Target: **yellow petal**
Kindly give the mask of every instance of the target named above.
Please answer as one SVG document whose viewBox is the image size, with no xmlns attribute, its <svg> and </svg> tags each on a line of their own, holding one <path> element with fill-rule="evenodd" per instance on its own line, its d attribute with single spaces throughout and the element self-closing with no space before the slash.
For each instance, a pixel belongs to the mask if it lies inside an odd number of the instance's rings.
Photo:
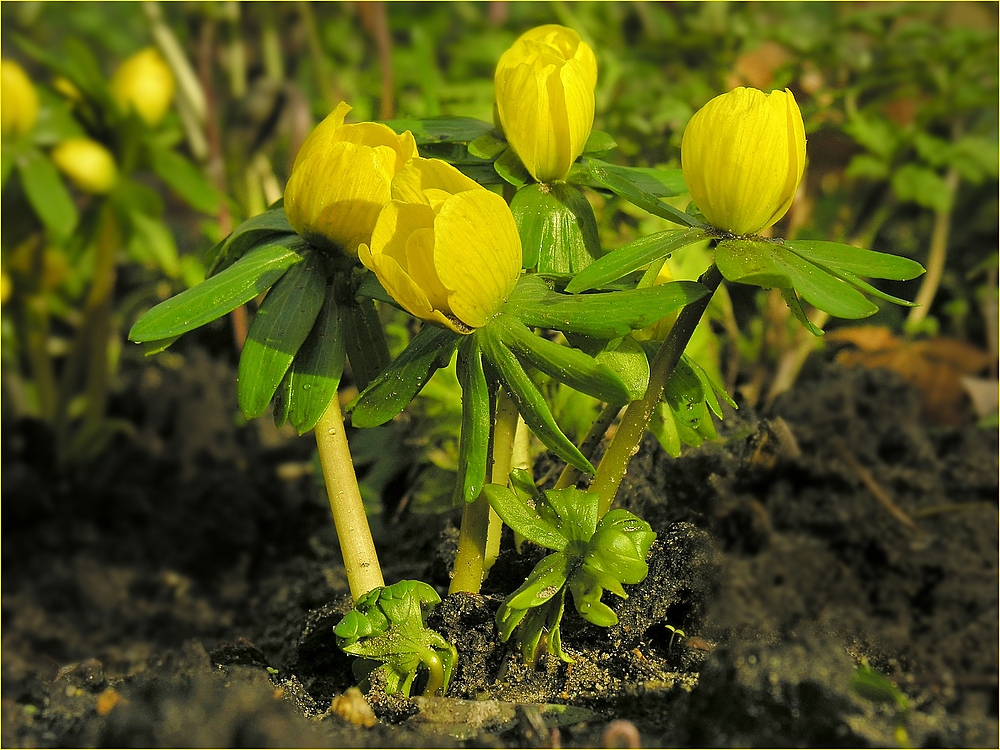
<svg viewBox="0 0 1000 750">
<path fill-rule="evenodd" d="M 314 129 L 305 140 L 300 148 L 292 167 L 293 174 L 299 165 L 314 153 L 326 151 L 335 141 L 337 132 L 341 127 L 347 114 L 353 108 L 344 102 L 340 102 L 336 108 L 318 125 Z"/>
<path fill-rule="evenodd" d="M 483 326 L 498 310 L 517 282 L 521 266 L 521 246 L 516 224 L 508 206 L 500 196 L 485 190 L 462 192 L 443 203 L 434 225 L 435 242 L 434 263 L 441 282 L 450 290 L 449 303 L 451 313 L 469 326 L 476 328 Z"/>
<path fill-rule="evenodd" d="M 11 60 L 2 60 L 0 64 L 0 89 L 3 105 L 0 109 L 0 131 L 4 137 L 18 137 L 30 131 L 34 126 L 37 119 L 39 104 L 37 93 L 30 79 L 21 66 Z"/>
<path fill-rule="evenodd" d="M 430 203 L 427 191 L 442 191 L 450 195 L 470 190 L 482 189 L 480 185 L 463 174 L 453 166 L 441 160 L 415 157 L 404 165 L 394 179 L 392 185 L 392 196 L 394 200 L 417 203 Z"/>
</svg>

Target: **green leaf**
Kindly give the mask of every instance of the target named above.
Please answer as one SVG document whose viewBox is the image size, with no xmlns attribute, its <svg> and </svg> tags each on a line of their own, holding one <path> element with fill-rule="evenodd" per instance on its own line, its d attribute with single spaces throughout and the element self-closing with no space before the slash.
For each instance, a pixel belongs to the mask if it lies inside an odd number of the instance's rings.
<svg viewBox="0 0 1000 750">
<path fill-rule="evenodd" d="M 369 299 L 357 299 L 356 294 L 355 279 L 346 274 L 338 274 L 338 303 L 345 316 L 343 325 L 346 339 L 347 353 L 351 366 L 352 373 L 359 390 L 363 390 L 390 364 L 390 357 L 382 325 L 373 301 Z"/>
<path fill-rule="evenodd" d="M 784 246 L 808 261 L 828 269 L 844 271 L 868 278 L 878 278 L 902 281 L 914 279 L 924 273 L 923 267 L 918 263 L 910 259 L 890 254 L 877 252 L 840 243 L 810 240 L 784 241 Z"/>
<path fill-rule="evenodd" d="M 405 408 L 429 380 L 435 371 L 448 363 L 462 336 L 447 329 L 428 324 L 423 327 L 398 357 L 374 379 L 367 386 L 348 407 L 353 427 L 375 427 L 391 420 Z"/>
<path fill-rule="evenodd" d="M 600 499 L 597 494 L 570 487 L 558 490 L 548 490 L 544 492 L 545 503 L 553 514 L 549 520 L 555 521 L 560 533 L 570 541 L 588 542 L 597 529 Z M 540 509 L 545 516 L 544 509 Z"/>
<path fill-rule="evenodd" d="M 417 119 L 398 119 L 381 121 L 399 134 L 409 129 L 418 145 L 449 142 L 468 143 L 484 135 L 494 132 L 494 125 L 471 117 L 444 116 L 435 118 Z"/>
<path fill-rule="evenodd" d="M 492 161 L 498 157 L 509 147 L 507 141 L 502 139 L 492 133 L 488 133 L 478 137 L 468 144 L 468 151 L 471 155 L 480 159 Z"/>
<path fill-rule="evenodd" d="M 892 177 L 891 183 L 893 190 L 901 201 L 911 201 L 923 207 L 944 213 L 950 211 L 952 204 L 952 195 L 943 177 L 931 169 L 910 163 L 899 168 Z"/>
<path fill-rule="evenodd" d="M 180 259 L 173 235 L 162 221 L 141 212 L 134 211 L 127 214 L 132 231 L 128 241 L 128 249 L 132 257 L 150 266 L 158 268 L 171 278 L 177 278 L 180 273 Z"/>
<path fill-rule="evenodd" d="M 502 608 L 517 609 L 528 609 L 545 604 L 557 594 L 565 583 L 568 569 L 568 557 L 562 552 L 556 552 L 542 559 L 531 572 L 523 584 L 504 601 Z"/>
<path fill-rule="evenodd" d="M 25 149 L 20 155 L 17 165 L 25 195 L 40 220 L 57 239 L 64 240 L 71 234 L 77 222 L 77 209 L 54 164 L 37 149 Z"/>
<path fill-rule="evenodd" d="M 630 401 L 639 399 L 644 395 L 648 386 L 650 372 L 649 361 L 642 347 L 632 337 L 625 337 L 620 343 L 597 354 L 595 358 L 598 362 L 612 369 L 626 385 Z"/>
<path fill-rule="evenodd" d="M 595 474 L 594 467 L 565 435 L 557 425 L 542 395 L 516 358 L 506 347 L 492 327 L 488 326 L 473 333 L 479 340 L 485 358 L 495 367 L 508 391 L 518 407 L 518 411 L 534 434 L 556 455 L 582 471 Z"/>
<path fill-rule="evenodd" d="M 135 342 L 149 342 L 178 336 L 223 316 L 265 291 L 283 276 L 289 268 L 303 260 L 302 252 L 307 245 L 298 240 L 293 243 L 264 245 L 255 249 L 224 271 L 154 307 L 139 319 L 129 332 L 129 339 Z"/>
<path fill-rule="evenodd" d="M 666 453 L 675 459 L 681 455 L 681 442 L 674 414 L 669 405 L 661 400 L 655 405 L 653 413 L 647 427 L 649 431 L 657 440 Z"/>
<path fill-rule="evenodd" d="M 544 274 L 574 274 L 585 268 L 601 255 L 596 219 L 591 205 L 577 187 L 565 183 L 545 184 L 532 183 L 519 189 L 510 204 L 521 238 L 523 259 L 521 264 L 526 268 L 538 267 L 538 272 Z"/>
<path fill-rule="evenodd" d="M 499 484 L 488 484 L 483 487 L 483 491 L 496 514 L 516 533 L 542 547 L 559 552 L 563 551 L 568 543 L 568 539 L 557 527 L 541 516 L 535 508 L 529 506 L 509 488 Z"/>
<path fill-rule="evenodd" d="M 506 182 L 518 188 L 523 186 L 533 179 L 513 149 L 508 149 L 502 153 L 492 165 L 497 174 Z"/>
<path fill-rule="evenodd" d="M 8 149 L 8 145 L 4 143 L 2 152 L 0 155 L 0 188 L 6 185 L 8 179 L 13 172 L 16 162 L 14 155 L 14 149 Z"/>
<path fill-rule="evenodd" d="M 522 360 L 576 390 L 612 404 L 624 404 L 634 399 L 628 387 L 614 370 L 600 363 L 589 355 L 577 349 L 561 345 L 534 334 L 514 317 L 504 316 L 495 321 L 498 333 L 504 344 Z"/>
<path fill-rule="evenodd" d="M 337 392 L 345 363 L 345 339 L 341 317 L 332 285 L 327 287 L 324 303 L 308 336 L 299 349 L 286 376 L 288 380 L 287 399 L 287 419 L 301 435 L 314 428 L 326 411 Z"/>
<path fill-rule="evenodd" d="M 552 292 L 536 274 L 523 276 L 508 299 L 506 310 L 528 326 L 546 328 L 609 340 L 621 337 L 630 331 L 648 326 L 670 313 L 704 296 L 708 290 L 698 282 L 681 281 L 640 289 L 591 294 L 569 295 Z"/>
<path fill-rule="evenodd" d="M 255 314 L 240 359 L 238 370 L 238 400 L 241 410 L 248 419 L 256 418 L 263 413 L 290 366 L 295 356 L 311 331 L 324 302 L 326 287 L 326 279 L 317 267 L 313 253 L 308 253 L 306 262 L 292 266 L 272 288 Z"/>
<path fill-rule="evenodd" d="M 863 318 L 877 312 L 878 308 L 853 287 L 779 244 L 748 240 L 727 240 L 720 243 L 716 250 L 716 265 L 727 280 L 770 288 L 793 288 L 812 305 L 834 316 L 849 319 Z"/>
<path fill-rule="evenodd" d="M 483 367 L 482 356 L 477 339 L 470 336 L 462 342 L 457 363 L 457 375 L 462 388 L 462 424 L 459 443 L 458 474 L 456 489 L 463 503 L 471 503 L 478 497 L 486 480 L 491 422 L 491 395 Z"/>
<path fill-rule="evenodd" d="M 566 286 L 566 291 L 572 293 L 582 292 L 605 285 L 654 262 L 667 257 L 675 251 L 706 238 L 706 231 L 698 226 L 686 229 L 665 230 L 638 239 L 609 253 L 597 260 L 575 276 Z"/>
<path fill-rule="evenodd" d="M 885 161 L 876 156 L 866 153 L 857 154 L 853 157 L 845 170 L 845 174 L 849 177 L 857 179 L 862 178 L 876 180 L 882 180 L 887 178 L 889 173 L 889 164 Z"/>
<path fill-rule="evenodd" d="M 817 327 L 808 317 L 802 307 L 798 297 L 794 289 L 788 288 L 781 288 L 780 292 L 787 305 L 795 318 L 814 336 L 820 336 L 824 335 L 824 331 Z"/>
<path fill-rule="evenodd" d="M 287 220 L 283 207 L 271 209 L 243 222 L 208 253 L 209 276 L 215 275 L 234 263 L 259 244 L 278 241 L 278 236 L 282 235 L 289 241 L 294 239 L 295 232 Z"/>
<path fill-rule="evenodd" d="M 220 197 L 201 170 L 185 158 L 171 149 L 157 144 L 148 143 L 149 162 L 154 172 L 178 195 L 196 210 L 206 214 L 214 214 L 217 210 Z"/>
<path fill-rule="evenodd" d="M 618 144 L 610 134 L 599 130 L 592 130 L 584 146 L 583 155 L 588 156 L 603 156 L 612 150 L 617 148 Z"/>
<path fill-rule="evenodd" d="M 688 191 L 681 169 L 666 170 L 642 167 L 630 167 L 598 162 L 601 169 L 631 185 L 635 189 L 656 197 L 671 197 L 684 194 Z M 599 189 L 609 189 L 593 177 L 588 168 L 572 170 L 568 181 Z M 592 166 L 597 159 L 590 159 L 589 162 Z"/>
<path fill-rule="evenodd" d="M 691 216 L 661 201 L 660 196 L 661 191 L 651 192 L 636 184 L 637 180 L 631 175 L 622 175 L 621 170 L 591 159 L 589 165 L 591 177 L 599 186 L 610 190 L 619 196 L 650 213 L 683 226 L 703 226 Z"/>
</svg>

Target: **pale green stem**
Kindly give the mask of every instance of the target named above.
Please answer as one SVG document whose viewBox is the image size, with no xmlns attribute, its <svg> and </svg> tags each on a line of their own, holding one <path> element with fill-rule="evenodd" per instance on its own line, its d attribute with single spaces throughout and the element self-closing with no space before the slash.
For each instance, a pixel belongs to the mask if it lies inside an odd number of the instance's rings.
<svg viewBox="0 0 1000 750">
<path fill-rule="evenodd" d="M 588 432 L 580 446 L 581 453 L 589 459 L 592 459 L 594 451 L 611 425 L 621 409 L 620 405 L 605 405 Z M 553 488 L 557 490 L 568 488 L 575 485 L 581 472 L 570 464 L 566 464 Z"/>
<path fill-rule="evenodd" d="M 948 209 L 936 211 L 931 239 L 931 243 L 926 272 L 915 300 L 917 307 L 911 308 L 906 322 L 908 329 L 918 326 L 927 316 L 941 282 L 947 256 L 947 249 L 951 225 L 952 209 L 960 178 L 959 173 L 953 168 L 949 168 L 945 180 L 948 197 Z"/>
<path fill-rule="evenodd" d="M 499 549 L 500 520 L 490 506 L 485 494 L 481 494 L 474 501 L 465 506 L 460 529 L 458 546 L 449 593 L 463 592 L 478 593 L 481 587 L 485 572 L 493 562 Z M 512 450 L 518 419 L 518 413 L 512 400 L 502 388 L 498 393 L 497 411 L 494 422 L 492 441 L 491 460 L 488 475 L 492 483 L 506 485 L 510 471 Z M 491 550 L 490 527 L 495 527 L 495 542 Z"/>
<path fill-rule="evenodd" d="M 428 671 L 428 680 L 423 694 L 432 696 L 437 694 L 444 686 L 444 667 L 441 658 L 432 648 L 420 646 L 419 651 L 421 661 Z"/>
<path fill-rule="evenodd" d="M 650 377 L 646 393 L 642 398 L 629 404 L 614 435 L 597 469 L 597 473 L 589 489 L 600 496 L 599 513 L 602 517 L 610 508 L 631 459 L 638 451 L 640 443 L 654 409 L 661 398 L 665 384 L 672 373 L 722 279 L 721 275 L 714 263 L 698 280 L 711 291 L 703 297 L 685 306 L 667 337 L 661 345 L 650 367 Z"/>
<path fill-rule="evenodd" d="M 339 401 L 336 394 L 314 430 L 319 456 L 334 522 L 340 545 L 353 600 L 357 602 L 361 596 L 376 588 L 383 587 L 384 582 L 351 457 Z"/>
</svg>

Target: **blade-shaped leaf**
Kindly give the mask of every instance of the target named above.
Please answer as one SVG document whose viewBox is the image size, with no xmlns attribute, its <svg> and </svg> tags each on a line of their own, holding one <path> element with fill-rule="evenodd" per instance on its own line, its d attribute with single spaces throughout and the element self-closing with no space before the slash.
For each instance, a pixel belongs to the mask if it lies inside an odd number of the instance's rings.
<svg viewBox="0 0 1000 750">
<path fill-rule="evenodd" d="M 820 336 L 824 335 L 824 331 L 817 327 L 808 317 L 802 307 L 795 290 L 790 288 L 782 288 L 780 291 L 782 296 L 793 315 L 809 332 L 815 336 Z"/>
<path fill-rule="evenodd" d="M 557 425 L 542 395 L 512 352 L 510 352 L 492 329 L 487 326 L 473 334 L 479 338 L 484 357 L 495 367 L 508 391 L 518 406 L 518 411 L 534 434 L 555 454 L 575 467 L 591 474 L 595 473 L 594 467 L 565 435 Z"/>
<path fill-rule="evenodd" d="M 591 131 L 584 146 L 583 153 L 585 155 L 592 156 L 603 155 L 619 146 L 611 135 L 603 131 L 596 130 Z"/>
<path fill-rule="evenodd" d="M 470 503 L 478 497 L 486 480 L 491 420 L 491 397 L 483 366 L 481 353 L 477 340 L 473 337 L 466 337 L 461 346 L 457 364 L 457 375 L 462 388 L 462 423 L 459 446 L 457 489 L 463 503 Z"/>
<path fill-rule="evenodd" d="M 540 606 L 549 600 L 559 592 L 566 580 L 569 560 L 563 552 L 556 552 L 545 557 L 537 564 L 523 584 L 503 602 L 503 608 L 526 609 Z"/>
<path fill-rule="evenodd" d="M 647 288 L 603 293 L 571 295 L 552 292 L 543 280 L 534 275 L 527 275 L 522 278 L 508 299 L 507 310 L 527 325 L 558 330 L 605 339 L 619 338 L 632 330 L 646 327 L 668 314 L 705 295 L 708 289 L 697 282 L 679 281 Z"/>
<path fill-rule="evenodd" d="M 148 154 L 151 167 L 158 177 L 191 206 L 202 213 L 212 214 L 216 212 L 220 197 L 201 170 L 185 158 L 171 149 L 156 145 L 148 144 Z"/>
<path fill-rule="evenodd" d="M 287 402 L 287 419 L 301 435 L 314 428 L 325 412 L 333 398 L 337 398 L 337 391 L 345 363 L 345 340 L 341 317 L 332 285 L 327 287 L 323 306 L 308 336 L 296 355 L 287 376 L 288 381 Z"/>
<path fill-rule="evenodd" d="M 467 143 L 494 131 L 494 125 L 471 117 L 443 116 L 443 117 L 420 119 L 402 119 L 386 120 L 382 122 L 399 134 L 409 129 L 418 145 L 451 142 Z"/>
<path fill-rule="evenodd" d="M 285 244 L 270 244 L 258 247 L 221 273 L 157 305 L 140 318 L 129 332 L 129 339 L 139 343 L 176 337 L 225 315 L 269 288 L 284 275 L 289 268 L 303 260 L 304 243 L 297 241 Z"/>
<path fill-rule="evenodd" d="M 699 222 L 691 216 L 661 201 L 657 193 L 650 192 L 640 187 L 627 175 L 623 175 L 620 170 L 591 158 L 588 163 L 591 176 L 598 185 L 608 189 L 623 198 L 654 215 L 684 226 L 701 226 Z"/>
<path fill-rule="evenodd" d="M 520 188 L 511 202 L 511 210 L 517 224 L 522 244 L 522 267 L 531 268 L 537 265 L 538 273 L 551 274 L 574 274 L 590 265 L 602 253 L 593 208 L 577 187 L 563 183 L 549 185 L 534 183 Z"/>
<path fill-rule="evenodd" d="M 32 207 L 42 222 L 57 239 L 64 239 L 70 235 L 77 222 L 77 209 L 56 168 L 51 161 L 39 151 L 33 148 L 24 150 L 20 155 L 17 166 L 25 194 Z"/>
<path fill-rule="evenodd" d="M 496 514 L 518 534 L 540 546 L 556 551 L 563 551 L 569 541 L 555 526 L 541 516 L 536 509 L 529 506 L 508 487 L 495 484 L 488 484 L 483 487 L 483 491 Z"/>
<path fill-rule="evenodd" d="M 685 229 L 668 230 L 643 237 L 607 254 L 576 275 L 566 286 L 566 291 L 570 293 L 578 293 L 602 286 L 609 282 L 614 281 L 655 261 L 659 260 L 684 247 L 704 239 L 707 235 L 704 229 L 696 227 Z"/>
<path fill-rule="evenodd" d="M 531 180 L 531 176 L 513 149 L 506 149 L 496 160 L 493 164 L 494 171 L 506 182 L 518 188 L 526 184 Z"/>
<path fill-rule="evenodd" d="M 207 263 L 209 267 L 208 275 L 212 276 L 220 272 L 235 262 L 254 247 L 267 241 L 276 241 L 278 235 L 295 235 L 294 230 L 288 222 L 283 207 L 271 209 L 241 223 L 224 239 L 209 251 Z"/>
<path fill-rule="evenodd" d="M 544 494 L 546 502 L 560 519 L 559 530 L 570 541 L 587 542 L 594 534 L 598 521 L 600 500 L 597 494 L 570 487 L 559 490 L 547 490 Z"/>
<path fill-rule="evenodd" d="M 662 169 L 624 166 L 611 164 L 591 158 L 588 164 L 593 165 L 596 161 L 599 167 L 608 173 L 629 183 L 638 190 L 657 197 L 671 197 L 688 193 L 681 169 Z M 598 189 L 606 187 L 593 178 L 587 167 L 571 171 L 569 181 Z"/>
<path fill-rule="evenodd" d="M 615 372 L 626 385 L 631 400 L 637 400 L 645 394 L 650 376 L 649 360 L 645 352 L 639 344 L 632 337 L 625 337 L 615 346 L 604 350 L 596 355 L 595 359 Z"/>
<path fill-rule="evenodd" d="M 716 250 L 716 263 L 726 280 L 751 284 L 768 288 L 793 288 L 812 305 L 837 317 L 852 319 L 863 318 L 877 312 L 878 308 L 862 294 L 845 282 L 776 243 L 747 240 L 727 240 L 720 243 Z"/>
<path fill-rule="evenodd" d="M 324 303 L 327 282 L 310 253 L 305 262 L 294 266 L 274 285 L 258 309 L 250 328 L 238 366 L 238 400 L 241 410 L 249 420 L 263 413 L 285 375 L 297 353 L 309 334 Z"/>
<path fill-rule="evenodd" d="M 545 373 L 576 390 L 612 404 L 624 404 L 634 399 L 629 389 L 616 372 L 580 350 L 559 344 L 534 334 L 520 322 L 510 316 L 504 316 L 496 322 L 500 337 L 510 350 L 520 358 Z"/>
<path fill-rule="evenodd" d="M 344 330 L 348 356 L 353 374 L 359 390 L 366 388 L 391 362 L 383 328 L 373 301 L 365 298 L 359 299 L 355 296 L 356 292 L 355 280 L 347 274 L 339 274 L 338 279 L 338 301 L 344 315 Z"/>
<path fill-rule="evenodd" d="M 425 325 L 416 335 L 404 351 L 363 390 L 347 408 L 353 426 L 366 428 L 381 425 L 395 417 L 407 406 L 428 381 L 435 371 L 448 363 L 461 337 L 452 331 L 432 325 Z"/>
<path fill-rule="evenodd" d="M 877 278 L 901 281 L 911 280 L 923 274 L 925 270 L 919 263 L 910 259 L 890 254 L 877 252 L 845 244 L 825 241 L 796 240 L 785 241 L 783 246 L 808 261 L 827 269 L 843 271 L 867 278 Z"/>
</svg>

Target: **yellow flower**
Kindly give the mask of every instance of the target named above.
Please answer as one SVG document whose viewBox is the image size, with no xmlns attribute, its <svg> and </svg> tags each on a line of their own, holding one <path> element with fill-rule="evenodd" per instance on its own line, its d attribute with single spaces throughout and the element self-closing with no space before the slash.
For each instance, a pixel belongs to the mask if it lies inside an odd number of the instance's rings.
<svg viewBox="0 0 1000 750">
<path fill-rule="evenodd" d="M 595 106 L 594 91 L 597 79 L 597 65 L 593 51 L 573 30 L 557 25 L 544 25 L 525 32 L 501 57 L 495 73 L 496 105 L 503 132 L 512 147 L 533 177 L 541 183 L 564 178 L 583 149 L 593 125 Z"/>
<path fill-rule="evenodd" d="M 521 266 L 521 245 L 515 221 L 505 201 L 441 160 L 416 158 L 403 168 L 392 184 L 393 199 L 381 212 L 369 244 L 360 246 L 359 256 L 398 303 L 416 317 L 438 323 L 463 334 L 485 325 L 498 311 L 519 278 Z"/>
<path fill-rule="evenodd" d="M 681 154 L 683 174 L 692 198 L 707 220 L 714 226 L 737 235 L 755 234 L 777 222 L 789 209 L 801 179 L 805 164 L 805 134 L 801 114 L 790 90 L 774 91 L 767 95 L 756 89 L 740 87 L 713 99 L 694 115 L 687 126 L 682 139 Z"/>
<path fill-rule="evenodd" d="M 175 79 L 170 67 L 155 48 L 148 47 L 126 59 L 114 74 L 111 83 L 112 94 L 124 110 L 133 109 L 142 120 L 152 127 L 161 121 L 171 105 L 175 89 Z"/>
<path fill-rule="evenodd" d="M 300 148 L 284 193 L 286 217 L 297 233 L 312 244 L 356 256 L 360 244 L 369 242 L 380 212 L 391 199 L 391 183 L 405 163 L 417 155 L 416 144 L 410 131 L 398 135 L 387 126 L 375 123 L 344 124 L 344 119 L 351 107 L 342 101 L 331 114 L 315 128 Z"/>
<path fill-rule="evenodd" d="M 18 137 L 28 132 L 33 128 L 38 116 L 39 102 L 34 86 L 25 72 L 16 62 L 3 59 L 0 63 L 0 98 L 2 102 L 0 109 L 0 131 L 3 137 Z"/>
<path fill-rule="evenodd" d="M 94 194 L 104 194 L 110 191 L 117 181 L 117 168 L 111 154 L 103 145 L 89 138 L 80 137 L 64 140 L 51 151 L 51 158 L 58 168 L 82 191 Z"/>
</svg>

